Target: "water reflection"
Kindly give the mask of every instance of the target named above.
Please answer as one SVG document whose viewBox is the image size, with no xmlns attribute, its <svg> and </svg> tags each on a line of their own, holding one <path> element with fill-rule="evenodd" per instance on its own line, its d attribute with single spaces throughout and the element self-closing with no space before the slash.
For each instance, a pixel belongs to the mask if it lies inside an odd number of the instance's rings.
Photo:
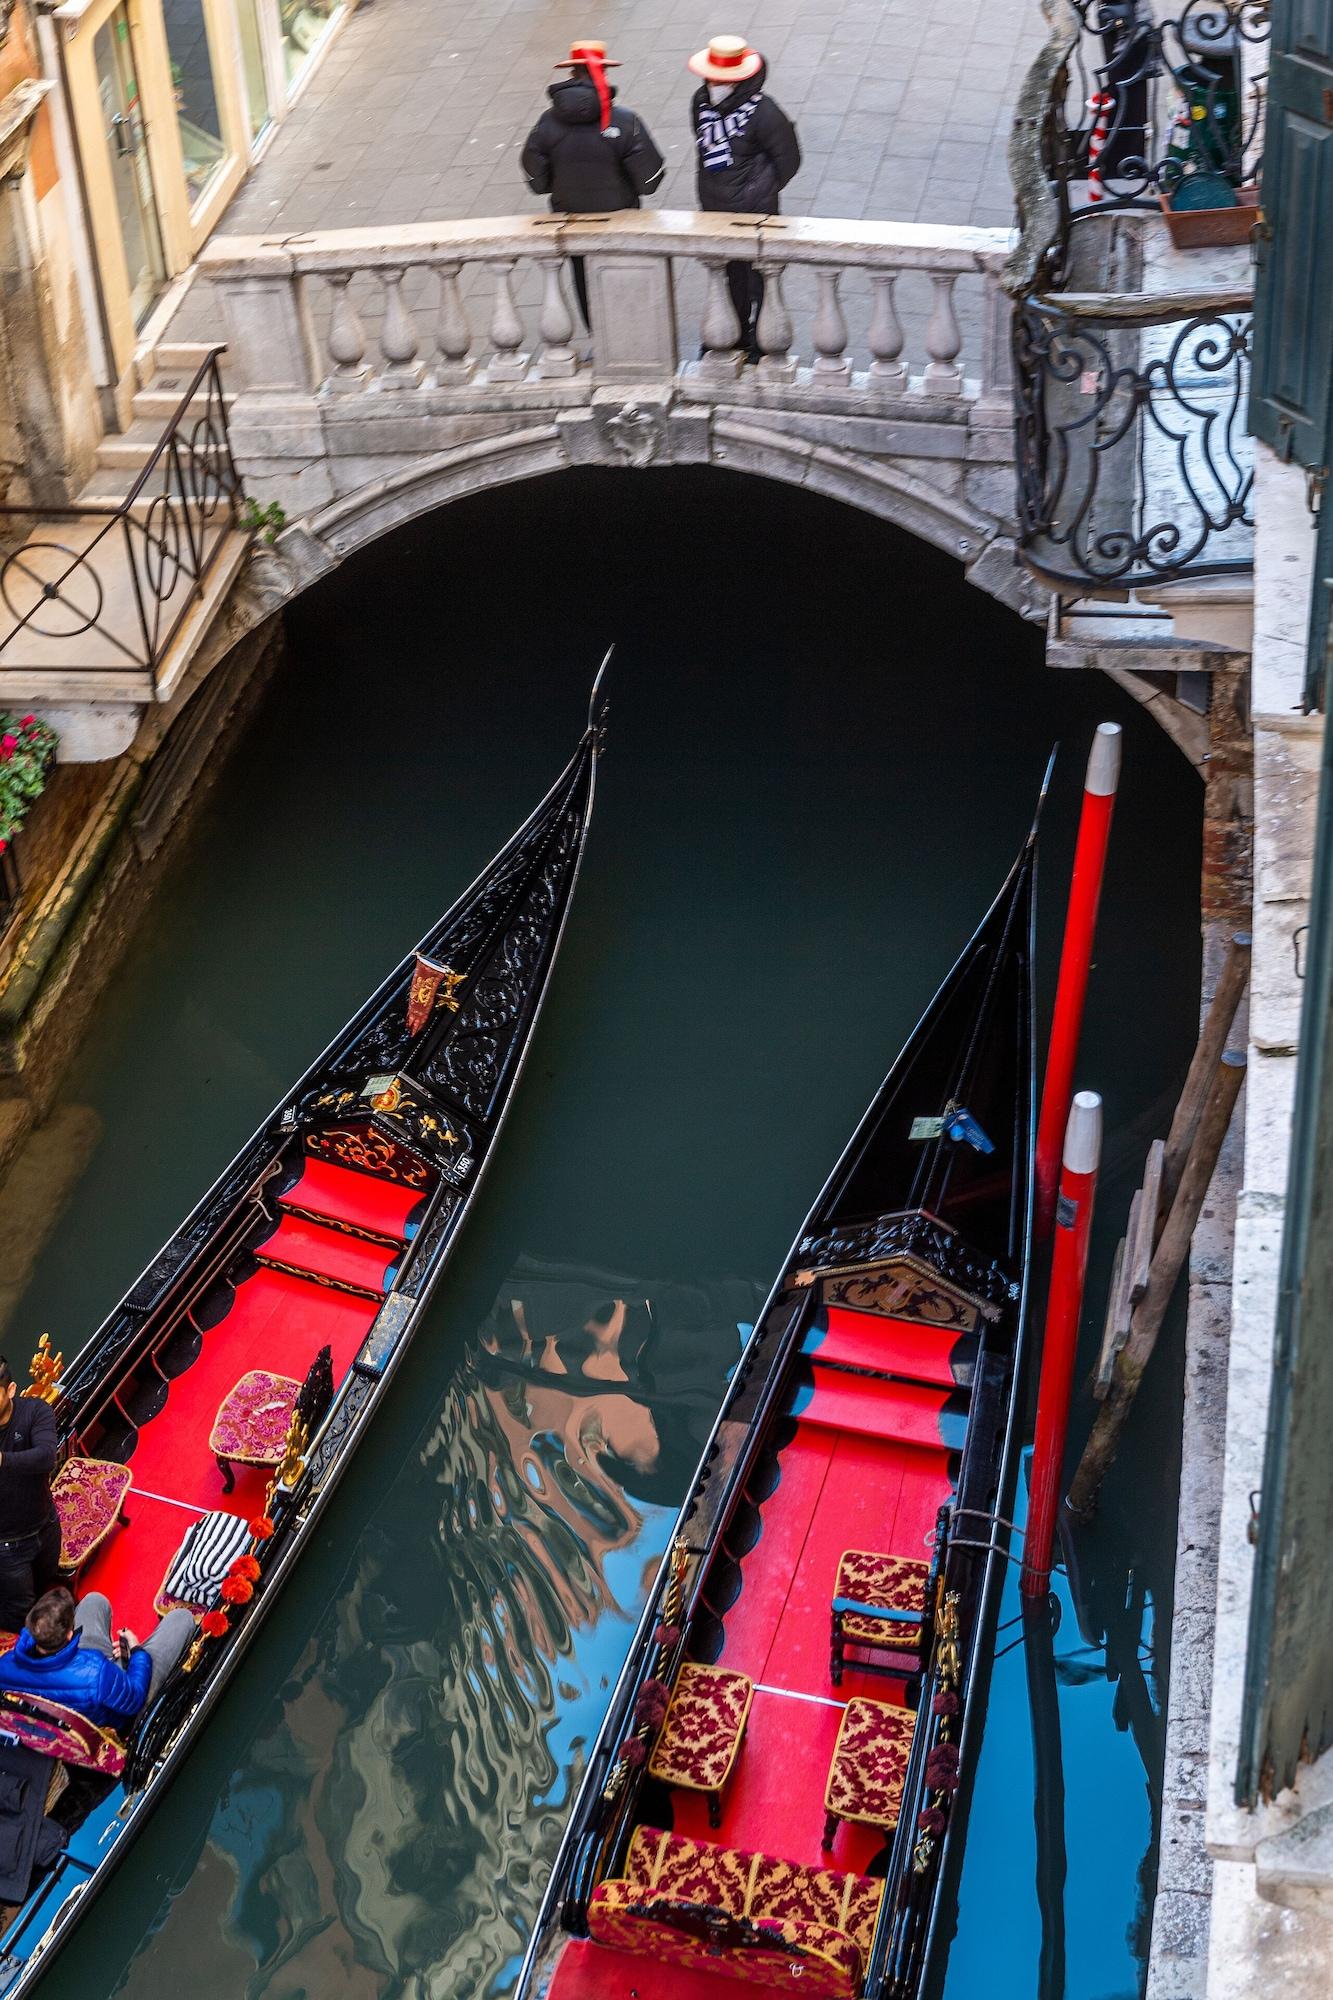
<svg viewBox="0 0 1333 2000">
<path fill-rule="evenodd" d="M 758 1299 L 751 1285 L 656 1286 L 526 1263 L 516 1267 L 457 1369 L 439 1413 L 369 1524 L 335 1602 L 288 1675 L 278 1711 L 248 1746 L 231 1746 L 239 1776 L 181 1866 L 182 1895 L 168 1898 L 119 1990 L 131 1995 L 161 1994 L 163 1967 L 187 1959 L 203 1910 L 236 1974 L 229 1990 L 268 2000 L 318 1994 L 470 1997 L 506 1991 L 528 1935 L 571 1796 L 693 1465 Z M 423 1531 L 429 1489 L 435 1533 Z"/>
</svg>

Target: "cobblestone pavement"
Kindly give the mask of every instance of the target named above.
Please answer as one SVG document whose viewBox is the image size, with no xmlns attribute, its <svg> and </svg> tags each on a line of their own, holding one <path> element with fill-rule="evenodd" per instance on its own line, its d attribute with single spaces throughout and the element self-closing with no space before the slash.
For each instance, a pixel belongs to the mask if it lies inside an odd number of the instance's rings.
<svg viewBox="0 0 1333 2000">
<path fill-rule="evenodd" d="M 669 164 L 655 206 L 695 206 L 685 58 L 715 32 L 745 33 L 769 58 L 771 92 L 796 120 L 806 160 L 784 203 L 792 213 L 1005 226 L 1013 219 L 1005 154 L 1009 114 L 1019 81 L 1044 32 L 1038 0 L 753 0 L 753 4 L 663 7 L 640 0 L 363 0 L 223 221 L 227 232 L 266 234 L 531 211 L 544 205 L 527 192 L 518 168 L 518 150 L 541 108 L 554 63 L 579 36 L 596 35 L 625 66 L 614 77 L 626 103 L 647 120 Z"/>
</svg>

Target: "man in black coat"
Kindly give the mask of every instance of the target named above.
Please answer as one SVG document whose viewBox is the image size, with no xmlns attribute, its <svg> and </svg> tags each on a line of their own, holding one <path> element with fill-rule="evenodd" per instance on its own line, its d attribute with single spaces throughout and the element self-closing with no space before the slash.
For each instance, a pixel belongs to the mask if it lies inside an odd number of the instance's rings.
<svg viewBox="0 0 1333 2000">
<path fill-rule="evenodd" d="M 533 128 L 521 154 L 521 167 L 532 193 L 549 194 L 552 210 L 568 214 L 607 214 L 641 207 L 642 198 L 656 189 L 666 168 L 646 125 L 631 110 L 612 106 L 616 93 L 606 80 L 605 70 L 622 65 L 606 58 L 604 42 L 586 41 L 572 45 L 569 58 L 555 67 L 571 71 L 569 77 L 549 87 L 550 106 Z M 585 324 L 590 327 L 584 259 L 571 259 L 578 300 Z"/>
<path fill-rule="evenodd" d="M 704 80 L 691 101 L 691 116 L 698 154 L 698 199 L 701 210 L 765 216 L 779 213 L 781 192 L 799 170 L 801 156 L 795 126 L 765 90 L 767 75 L 765 60 L 740 37 L 718 36 L 689 60 L 688 68 Z M 741 328 L 741 344 L 752 362 L 760 358 L 756 329 L 764 289 L 762 276 L 753 265 L 734 260 L 727 265 L 728 286 Z"/>
<path fill-rule="evenodd" d="M 0 1359 L 0 1629 L 17 1632 L 38 1597 L 58 1580 L 61 1533 L 50 1490 L 57 1452 L 58 1437 L 54 1414 L 45 1402 L 35 1397 L 20 1396 L 7 1363 Z"/>
</svg>

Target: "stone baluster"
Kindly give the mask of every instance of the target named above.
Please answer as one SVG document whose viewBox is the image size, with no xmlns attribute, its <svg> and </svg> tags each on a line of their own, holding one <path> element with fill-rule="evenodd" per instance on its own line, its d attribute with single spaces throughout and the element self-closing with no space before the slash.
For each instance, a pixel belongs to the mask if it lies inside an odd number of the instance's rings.
<svg viewBox="0 0 1333 2000">
<path fill-rule="evenodd" d="M 851 363 L 845 352 L 848 342 L 848 329 L 839 298 L 840 273 L 834 269 L 821 269 L 816 272 L 818 298 L 812 330 L 816 356 L 813 373 L 817 384 L 824 388 L 848 385 L 851 378 Z"/>
<path fill-rule="evenodd" d="M 868 372 L 872 383 L 883 388 L 905 390 L 908 382 L 908 368 L 901 358 L 904 342 L 904 332 L 896 307 L 895 289 L 898 273 L 891 271 L 871 271 L 870 276 L 873 292 L 873 306 L 867 342 L 873 358 Z"/>
<path fill-rule="evenodd" d="M 489 333 L 493 351 L 487 370 L 491 382 L 519 382 L 526 378 L 530 356 L 520 351 L 523 338 L 523 325 L 513 297 L 512 280 L 516 262 L 511 260 L 494 264 L 495 290 Z"/>
<path fill-rule="evenodd" d="M 460 288 L 461 262 L 453 261 L 440 265 L 440 291 L 436 333 L 436 345 L 439 358 L 436 368 L 436 379 L 441 383 L 467 383 L 473 375 L 475 364 L 469 355 L 471 335 Z"/>
<path fill-rule="evenodd" d="M 983 307 L 980 396 L 977 409 L 994 428 L 1004 428 L 1012 419 L 1013 407 L 1012 351 L 1013 329 L 1013 304 L 1000 284 L 997 273 L 991 270 L 986 277 Z"/>
<path fill-rule="evenodd" d="M 927 393 L 939 395 L 958 395 L 963 387 L 963 371 L 957 360 L 963 342 L 954 307 L 955 273 L 931 273 L 931 280 L 934 291 L 934 301 L 926 332 L 926 345 L 929 361 L 924 373 L 923 388 Z"/>
<path fill-rule="evenodd" d="M 578 373 L 578 358 L 570 344 L 574 331 L 574 322 L 565 297 L 562 283 L 563 257 L 549 256 L 540 259 L 543 277 L 543 294 L 538 325 L 543 345 L 539 361 L 539 374 L 546 379 L 570 379 Z"/>
<path fill-rule="evenodd" d="M 740 348 L 741 327 L 728 290 L 724 259 L 705 259 L 707 289 L 701 327 L 701 343 L 706 353 L 700 364 L 701 371 L 713 378 L 734 380 L 740 374 L 745 359 Z"/>
<path fill-rule="evenodd" d="M 756 338 L 763 355 L 758 367 L 759 378 L 767 381 L 790 382 L 796 379 L 797 361 L 790 351 L 793 339 L 793 325 L 783 294 L 783 265 L 767 261 L 759 266 L 764 280 L 764 294 L 756 324 Z"/>
<path fill-rule="evenodd" d="M 379 345 L 386 365 L 379 374 L 379 385 L 389 388 L 420 386 L 425 369 L 417 360 L 419 344 L 416 327 L 402 296 L 403 268 L 386 269 L 382 274 L 385 299 L 385 310 Z"/>
<path fill-rule="evenodd" d="M 338 272 L 327 275 L 332 295 L 331 317 L 327 341 L 328 351 L 335 365 L 324 386 L 338 393 L 349 393 L 361 390 L 365 385 L 369 373 L 364 361 L 367 345 L 365 329 L 350 295 L 351 272 Z"/>
</svg>

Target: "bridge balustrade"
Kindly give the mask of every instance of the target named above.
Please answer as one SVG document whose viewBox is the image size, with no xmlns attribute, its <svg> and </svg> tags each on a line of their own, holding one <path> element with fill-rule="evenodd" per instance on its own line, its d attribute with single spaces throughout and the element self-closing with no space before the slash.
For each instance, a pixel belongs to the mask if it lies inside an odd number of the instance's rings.
<svg viewBox="0 0 1333 2000">
<path fill-rule="evenodd" d="M 391 229 L 333 231 L 286 240 L 218 237 L 203 253 L 200 271 L 220 295 L 236 380 L 250 393 L 370 397 L 390 391 L 484 398 L 604 383 L 668 382 L 683 395 L 761 400 L 770 407 L 802 407 L 898 397 L 1008 400 L 1007 304 L 996 283 L 1012 233 L 978 228 L 725 217 L 647 211 L 600 219 L 519 217 Z M 756 336 L 763 356 L 748 370 L 726 277 L 728 262 L 752 263 L 766 280 Z M 582 258 L 591 302 L 587 334 L 576 317 L 570 262 Z"/>
</svg>

